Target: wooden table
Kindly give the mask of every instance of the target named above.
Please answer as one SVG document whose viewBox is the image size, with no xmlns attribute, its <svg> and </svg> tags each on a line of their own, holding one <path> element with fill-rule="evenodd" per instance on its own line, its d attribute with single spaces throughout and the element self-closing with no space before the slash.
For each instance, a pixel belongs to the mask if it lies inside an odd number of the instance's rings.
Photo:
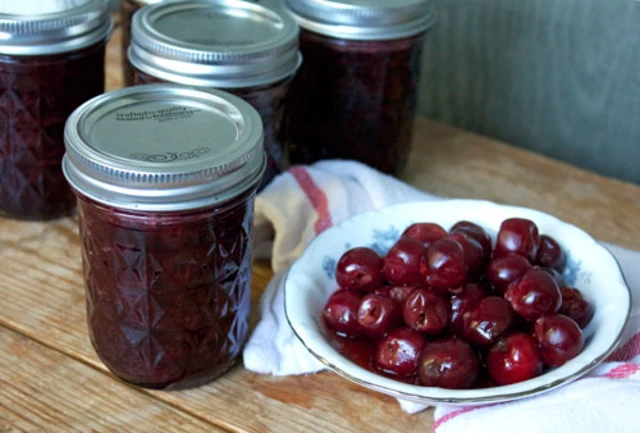
<svg viewBox="0 0 640 433">
<path fill-rule="evenodd" d="M 310 376 L 278 378 L 253 374 L 238 366 L 219 380 L 198 389 L 176 392 L 151 391 L 132 387 L 115 379 L 98 359 L 91 346 L 87 333 L 79 240 L 74 217 L 45 223 L 34 223 L 0 219 L 0 431 L 189 432 L 209 431 L 258 432 L 345 432 L 430 431 L 433 415 L 430 410 L 415 416 L 404 415 L 393 399 L 358 387 L 328 372 Z M 419 119 L 416 126 L 414 149 L 403 179 L 418 187 L 441 196 L 479 198 L 537 208 L 551 213 L 586 230 L 599 239 L 640 250 L 640 187 L 600 176 L 485 138 Z M 116 32 L 108 48 L 108 89 L 120 88 L 119 36 Z M 271 275 L 268 265 L 255 264 L 253 278 L 253 325 L 257 320 L 257 302 Z"/>
</svg>

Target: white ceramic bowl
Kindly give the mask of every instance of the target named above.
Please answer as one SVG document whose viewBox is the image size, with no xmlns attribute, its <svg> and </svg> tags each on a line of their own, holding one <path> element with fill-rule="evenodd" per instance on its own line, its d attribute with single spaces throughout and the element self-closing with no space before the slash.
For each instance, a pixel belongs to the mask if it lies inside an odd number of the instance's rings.
<svg viewBox="0 0 640 433">
<path fill-rule="evenodd" d="M 505 401 L 537 394 L 569 382 L 585 374 L 599 363 L 615 348 L 630 312 L 630 292 L 617 262 L 606 249 L 585 232 L 552 216 L 535 210 L 474 200 L 442 200 L 401 204 L 355 216 L 324 232 L 311 243 L 297 262 L 292 267 L 285 282 L 285 308 L 288 320 L 296 335 L 312 354 L 339 375 L 368 388 L 399 398 L 427 404 L 441 403 L 466 405 Z M 564 276 L 569 284 L 580 289 L 586 298 L 595 308 L 594 318 L 585 330 L 586 342 L 584 349 L 578 356 L 560 367 L 546 372 L 540 376 L 521 383 L 484 389 L 454 390 L 405 384 L 376 374 L 360 367 L 343 356 L 330 345 L 320 323 L 322 310 L 329 296 L 337 287 L 334 276 L 335 263 L 345 251 L 355 246 L 368 246 L 383 254 L 391 247 L 406 227 L 415 222 L 435 222 L 448 229 L 458 220 L 470 220 L 482 226 L 494 239 L 502 220 L 513 217 L 522 217 L 534 221 L 542 234 L 548 234 L 556 239 L 567 254 L 567 267 Z"/>
</svg>

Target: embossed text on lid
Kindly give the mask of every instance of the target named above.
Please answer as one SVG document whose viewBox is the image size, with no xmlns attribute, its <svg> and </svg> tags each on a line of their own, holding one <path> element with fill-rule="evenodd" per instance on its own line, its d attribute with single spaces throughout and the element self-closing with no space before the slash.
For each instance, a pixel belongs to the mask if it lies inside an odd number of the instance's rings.
<svg viewBox="0 0 640 433">
<path fill-rule="evenodd" d="M 133 87 L 105 94 L 90 100 L 76 110 L 68 120 L 65 130 L 66 153 L 63 165 L 67 179 L 76 190 L 98 201 L 122 208 L 153 210 L 174 210 L 195 208 L 226 200 L 254 186 L 261 178 L 264 168 L 264 158 L 262 124 L 258 113 L 247 103 L 236 97 L 220 91 L 204 91 L 166 84 Z"/>
</svg>

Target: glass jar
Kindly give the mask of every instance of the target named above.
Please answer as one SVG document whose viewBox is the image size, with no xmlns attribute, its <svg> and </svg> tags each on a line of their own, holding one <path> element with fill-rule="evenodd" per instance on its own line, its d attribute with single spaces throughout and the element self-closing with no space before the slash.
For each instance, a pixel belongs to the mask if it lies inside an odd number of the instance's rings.
<svg viewBox="0 0 640 433">
<path fill-rule="evenodd" d="M 283 144 L 285 140 L 283 122 L 286 98 L 291 80 L 301 61 L 298 45 L 298 27 L 292 18 L 259 5 L 237 0 L 204 0 L 172 1 L 168 0 L 145 8 L 134 16 L 132 24 L 132 39 L 128 54 L 129 59 L 135 69 L 135 83 L 170 82 L 193 86 L 222 89 L 242 98 L 253 106 L 261 115 L 264 127 L 267 168 L 261 187 L 267 184 L 288 166 Z"/>
<path fill-rule="evenodd" d="M 416 93 L 419 80 L 422 50 L 426 33 L 436 20 L 433 0 L 328 0 L 320 2 L 309 0 L 287 0 L 287 6 L 302 28 L 300 35 L 300 50 L 305 60 L 292 84 L 286 115 L 287 135 L 287 148 L 291 163 L 309 164 L 322 159 L 351 159 L 360 161 L 386 173 L 397 175 L 405 166 L 410 148 L 416 105 Z"/>
<path fill-rule="evenodd" d="M 203 91 L 171 84 L 153 84 L 131 87 L 99 96 L 79 107 L 68 120 L 65 131 L 67 151 L 63 164 L 65 174 L 77 197 L 89 327 L 92 344 L 101 359 L 114 374 L 126 381 L 144 387 L 160 389 L 176 389 L 196 386 L 215 379 L 234 364 L 247 337 L 250 296 L 253 213 L 255 193 L 265 168 L 262 125 L 258 114 L 247 102 L 221 91 Z"/>
<path fill-rule="evenodd" d="M 0 2 L 0 48 L 0 213 L 10 217 L 25 219 L 50 219 L 70 213 L 75 207 L 75 200 L 63 177 L 61 163 L 64 152 L 63 129 L 68 116 L 78 105 L 104 91 L 104 59 L 105 45 L 112 29 L 106 0 L 86 0 L 80 1 L 45 0 L 37 2 Z"/>
</svg>

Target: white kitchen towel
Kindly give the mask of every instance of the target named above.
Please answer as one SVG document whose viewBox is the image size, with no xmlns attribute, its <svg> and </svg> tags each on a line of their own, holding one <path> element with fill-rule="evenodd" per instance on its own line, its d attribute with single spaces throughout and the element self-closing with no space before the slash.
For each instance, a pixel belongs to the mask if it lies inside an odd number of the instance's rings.
<svg viewBox="0 0 640 433">
<path fill-rule="evenodd" d="M 297 166 L 276 178 L 256 199 L 255 230 L 255 257 L 270 258 L 275 275 L 262 297 L 260 307 L 261 318 L 243 353 L 245 368 L 256 372 L 277 375 L 294 375 L 318 372 L 326 367 L 306 351 L 289 327 L 284 314 L 283 278 L 288 268 L 302 253 L 309 242 L 325 229 L 355 214 L 400 202 L 438 199 L 355 161 L 321 161 L 311 166 Z M 640 281 L 640 254 L 612 246 L 608 246 L 620 262 L 634 294 L 633 314 L 620 346 L 606 362 L 584 379 L 538 397 L 497 405 L 466 407 L 437 407 L 435 414 L 434 432 L 447 433 L 472 431 L 497 433 L 517 431 L 521 433 L 534 432 L 640 432 L 636 422 L 625 424 L 625 419 L 634 420 L 632 408 L 640 407 Z M 401 408 L 410 413 L 420 412 L 426 406 L 400 400 Z"/>
</svg>

